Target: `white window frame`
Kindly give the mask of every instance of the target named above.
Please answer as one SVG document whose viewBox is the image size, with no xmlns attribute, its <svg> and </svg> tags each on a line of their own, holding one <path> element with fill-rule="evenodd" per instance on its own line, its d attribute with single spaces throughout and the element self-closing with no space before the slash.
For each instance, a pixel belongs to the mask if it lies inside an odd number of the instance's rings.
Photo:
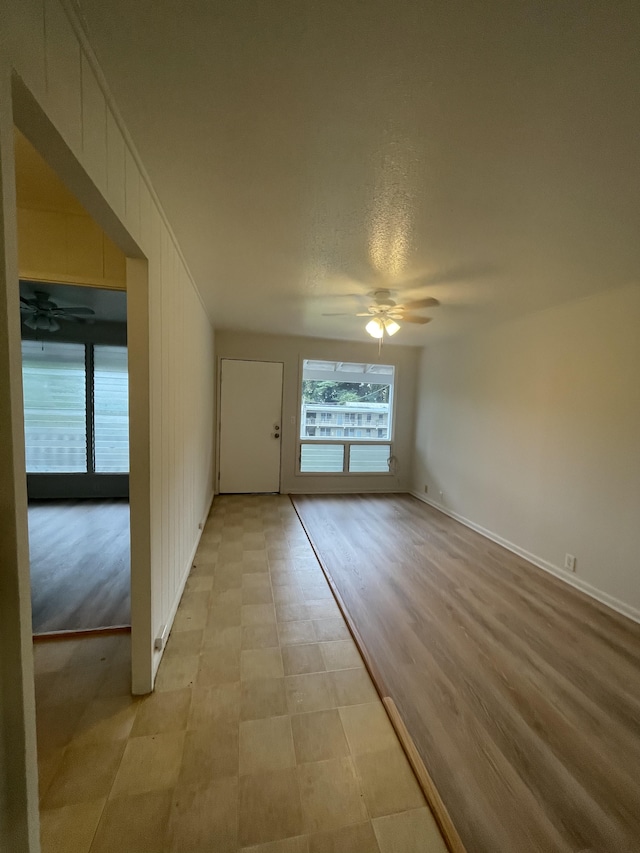
<svg viewBox="0 0 640 853">
<path fill-rule="evenodd" d="M 302 385 L 305 360 L 322 360 L 331 361 L 331 359 L 319 358 L 301 357 L 299 361 L 299 370 L 296 425 L 297 442 L 296 455 L 296 477 L 390 477 L 395 475 L 393 463 L 396 417 L 396 399 L 395 388 L 398 381 L 399 367 L 394 364 L 389 364 L 393 369 L 393 381 L 390 386 L 389 414 L 391 419 L 389 434 L 388 438 L 345 438 L 341 439 L 318 436 L 314 437 L 301 437 L 302 423 Z M 343 464 L 343 470 L 339 472 L 333 471 L 323 472 L 301 471 L 301 462 L 302 448 L 304 444 L 316 445 L 344 445 Z M 389 471 L 353 472 L 349 471 L 351 447 L 355 445 L 375 446 L 384 445 L 389 445 Z M 343 427 L 367 429 L 365 424 L 360 425 L 356 423 L 343 424 Z M 320 418 L 315 425 L 320 426 Z M 375 428 L 379 428 L 377 422 Z"/>
</svg>

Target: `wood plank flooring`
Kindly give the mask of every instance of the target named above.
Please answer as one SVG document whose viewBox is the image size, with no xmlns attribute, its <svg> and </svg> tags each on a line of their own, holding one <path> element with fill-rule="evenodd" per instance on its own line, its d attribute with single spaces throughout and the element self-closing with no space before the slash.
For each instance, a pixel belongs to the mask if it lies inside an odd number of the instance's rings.
<svg viewBox="0 0 640 853">
<path fill-rule="evenodd" d="M 372 659 L 382 691 L 393 698 L 469 853 L 637 853 L 640 849 L 640 627 L 441 513 L 406 495 L 366 495 L 358 496 L 295 496 L 294 503 L 322 563 L 332 578 Z"/>
<path fill-rule="evenodd" d="M 127 500 L 84 500 L 80 501 L 34 501 L 28 506 L 33 628 L 33 633 L 94 628 L 130 624 L 130 569 L 129 506 Z"/>
</svg>

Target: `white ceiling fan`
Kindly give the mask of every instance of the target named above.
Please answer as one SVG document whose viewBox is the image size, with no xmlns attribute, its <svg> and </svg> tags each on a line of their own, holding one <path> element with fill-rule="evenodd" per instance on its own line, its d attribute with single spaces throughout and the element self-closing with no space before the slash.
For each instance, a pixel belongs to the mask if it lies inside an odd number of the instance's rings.
<svg viewBox="0 0 640 853">
<path fill-rule="evenodd" d="M 400 304 L 396 303 L 391 297 L 391 291 L 387 289 L 379 289 L 372 294 L 374 301 L 369 306 L 367 311 L 355 314 L 343 313 L 324 314 L 323 316 L 344 316 L 371 317 L 370 321 L 366 325 L 366 331 L 374 338 L 381 339 L 386 335 L 394 335 L 400 328 L 400 323 L 423 324 L 430 322 L 432 318 L 411 312 L 430 307 L 436 307 L 440 304 L 436 298 L 429 297 Z"/>
</svg>

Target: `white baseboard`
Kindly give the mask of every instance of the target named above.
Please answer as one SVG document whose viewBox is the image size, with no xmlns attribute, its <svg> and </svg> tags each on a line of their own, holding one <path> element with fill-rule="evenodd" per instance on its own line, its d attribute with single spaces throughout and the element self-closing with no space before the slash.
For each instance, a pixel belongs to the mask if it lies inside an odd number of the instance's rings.
<svg viewBox="0 0 640 853">
<path fill-rule="evenodd" d="M 169 636 L 184 590 L 188 577 L 193 566 L 194 561 L 200 541 L 214 498 L 213 491 L 206 502 L 206 509 L 200 524 L 197 536 L 189 558 L 184 566 L 179 584 L 167 618 L 163 632 L 164 637 Z M 153 679 L 155 684 L 155 678 L 166 647 L 166 642 L 161 650 L 154 650 L 153 657 Z"/>
<path fill-rule="evenodd" d="M 459 522 L 528 561 L 537 567 L 551 574 L 601 603 L 636 622 L 640 623 L 640 610 L 633 607 L 617 599 L 580 578 L 522 548 L 506 539 L 432 500 L 425 495 L 416 491 L 409 491 L 412 496 Z"/>
</svg>

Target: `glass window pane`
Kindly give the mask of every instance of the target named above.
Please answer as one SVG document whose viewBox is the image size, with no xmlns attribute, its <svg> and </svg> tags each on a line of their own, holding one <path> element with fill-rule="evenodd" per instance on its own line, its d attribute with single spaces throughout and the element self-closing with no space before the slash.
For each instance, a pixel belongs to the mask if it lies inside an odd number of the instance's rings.
<svg viewBox="0 0 640 853">
<path fill-rule="evenodd" d="M 94 350 L 94 402 L 95 470 L 99 473 L 127 473 L 129 469 L 128 388 L 127 347 L 95 345 Z"/>
<path fill-rule="evenodd" d="M 390 445 L 351 445 L 350 449 L 349 466 L 349 472 L 354 473 L 389 472 L 389 458 L 391 453 L 391 449 Z"/>
<path fill-rule="evenodd" d="M 301 461 L 300 468 L 301 472 L 334 472 L 342 473 L 344 462 L 344 445 L 303 444 L 301 447 Z"/>
<path fill-rule="evenodd" d="M 26 470 L 30 473 L 63 473 L 87 471 L 85 349 L 83 344 L 29 341 L 25 339 L 22 343 L 26 463 Z"/>
<path fill-rule="evenodd" d="M 391 435 L 391 421 L 394 375 L 394 366 L 305 360 L 303 364 L 301 422 L 301 439 L 329 437 L 341 439 L 356 437 L 390 441 Z M 369 429 L 356 431 L 353 427 L 361 427 L 376 424 Z"/>
</svg>

